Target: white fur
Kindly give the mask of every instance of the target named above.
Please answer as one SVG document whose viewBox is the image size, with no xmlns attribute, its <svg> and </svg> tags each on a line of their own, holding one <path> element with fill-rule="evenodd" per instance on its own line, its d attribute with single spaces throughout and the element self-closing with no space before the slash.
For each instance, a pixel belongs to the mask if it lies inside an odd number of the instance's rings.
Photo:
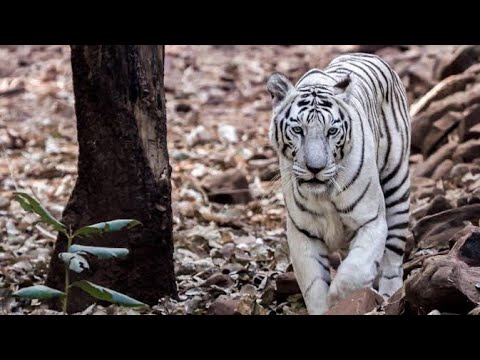
<svg viewBox="0 0 480 360">
<path fill-rule="evenodd" d="M 378 133 L 385 130 L 378 118 L 381 108 L 392 133 L 390 154 L 384 171 L 391 171 L 403 154 L 403 148 L 409 144 L 402 143 L 398 134 L 392 132 L 393 111 L 390 104 L 386 105 L 379 99 L 372 99 L 379 105 L 367 111 L 359 100 L 354 76 L 352 83 L 344 93 L 336 91 L 348 103 L 347 110 L 355 109 L 359 112 L 349 111 L 352 129 L 352 137 L 346 147 L 347 153 L 340 162 L 333 162 L 331 154 L 322 152 L 322 163 L 328 165 L 314 177 L 323 181 L 338 172 L 336 188 L 330 187 L 328 191 L 320 186 L 297 183 L 298 178 L 309 180 L 312 176 L 301 163 L 316 154 L 307 154 L 298 142 L 295 161 L 285 155 L 274 141 L 275 120 L 296 97 L 296 89 L 288 84 L 281 84 L 286 80 L 277 76 L 269 81 L 269 88 L 274 98 L 280 90 L 280 101 L 274 104 L 270 136 L 279 154 L 283 192 L 288 213 L 287 226 L 287 237 L 293 267 L 309 313 L 322 314 L 331 306 L 355 291 L 379 282 L 380 293 L 390 295 L 402 285 L 402 257 L 385 249 L 388 230 L 388 225 L 408 220 L 408 215 L 394 215 L 395 210 L 409 205 L 407 201 L 387 210 L 379 176 L 386 148 L 385 139 L 379 139 Z M 336 274 L 329 287 L 330 275 L 327 254 L 346 247 L 349 253 L 337 270 Z M 319 72 L 306 76 L 296 86 L 308 84 L 334 84 L 330 77 Z M 343 191 L 350 179 L 354 178 L 361 161 L 362 147 L 364 152 L 362 169 L 354 184 Z M 349 213 L 343 210 L 362 194 L 363 197 Z M 397 177 L 387 183 L 386 189 L 393 188 L 402 180 Z M 330 142 L 320 146 L 309 146 L 316 151 L 332 148 Z M 404 245 L 398 239 L 391 239 L 394 245 L 403 249 Z M 408 155 L 401 165 L 401 170 L 406 171 L 408 164 Z M 398 191 L 403 192 L 410 187 L 407 180 Z M 400 228 L 394 235 L 404 236 L 405 230 Z M 402 138 L 410 137 L 409 126 Z M 396 89 L 398 97 L 405 94 Z M 288 89 L 287 94 L 282 94 L 282 89 Z M 324 130 L 316 127 L 315 132 Z M 327 139 L 320 134 L 319 139 Z"/>
</svg>

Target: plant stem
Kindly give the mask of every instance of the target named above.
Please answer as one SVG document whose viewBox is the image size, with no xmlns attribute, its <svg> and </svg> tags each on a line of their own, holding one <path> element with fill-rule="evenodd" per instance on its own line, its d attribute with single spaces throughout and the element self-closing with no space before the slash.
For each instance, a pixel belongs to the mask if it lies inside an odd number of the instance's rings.
<svg viewBox="0 0 480 360">
<path fill-rule="evenodd" d="M 63 301 L 63 314 L 66 315 L 67 313 L 68 300 L 69 286 L 69 273 L 68 266 L 66 266 L 65 269 L 65 289 L 64 291 L 65 295 Z"/>
<path fill-rule="evenodd" d="M 63 315 L 67 315 L 69 288 L 70 284 L 69 283 L 69 265 L 65 263 L 65 287 L 64 291 L 65 295 L 63 301 Z M 73 238 L 71 228 L 68 235 L 67 233 L 67 237 L 68 239 L 67 246 L 67 252 L 71 245 L 72 241 Z"/>
</svg>

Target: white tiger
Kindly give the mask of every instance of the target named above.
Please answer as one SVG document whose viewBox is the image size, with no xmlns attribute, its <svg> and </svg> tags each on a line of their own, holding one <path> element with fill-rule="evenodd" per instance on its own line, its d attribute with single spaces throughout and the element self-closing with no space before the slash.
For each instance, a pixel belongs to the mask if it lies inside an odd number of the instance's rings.
<svg viewBox="0 0 480 360">
<path fill-rule="evenodd" d="M 399 78 L 386 62 L 374 55 L 357 53 L 338 56 L 323 70 L 311 69 L 293 86 L 285 76 L 279 73 L 273 73 L 266 84 L 273 100 L 273 114 L 269 134 L 273 147 L 278 152 L 284 197 L 288 214 L 287 225 L 287 236 L 292 264 L 309 313 L 322 314 L 331 306 L 354 291 L 366 287 L 376 287 L 383 296 L 388 297 L 402 286 L 403 276 L 402 264 L 408 227 L 410 178 L 409 173 L 410 121 L 405 90 Z M 328 254 L 341 248 L 348 249 L 348 253 L 331 282 Z"/>
</svg>

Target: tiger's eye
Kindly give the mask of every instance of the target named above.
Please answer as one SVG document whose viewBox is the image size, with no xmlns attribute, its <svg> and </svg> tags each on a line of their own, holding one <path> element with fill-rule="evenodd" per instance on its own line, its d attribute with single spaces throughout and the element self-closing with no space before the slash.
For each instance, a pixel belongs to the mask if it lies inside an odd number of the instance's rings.
<svg viewBox="0 0 480 360">
<path fill-rule="evenodd" d="M 292 129 L 294 133 L 301 134 L 303 133 L 303 131 L 302 127 L 296 126 L 298 127 L 293 127 Z"/>
<path fill-rule="evenodd" d="M 333 128 L 333 127 L 328 130 L 328 135 L 332 136 L 336 134 L 338 132 L 338 128 Z"/>
</svg>

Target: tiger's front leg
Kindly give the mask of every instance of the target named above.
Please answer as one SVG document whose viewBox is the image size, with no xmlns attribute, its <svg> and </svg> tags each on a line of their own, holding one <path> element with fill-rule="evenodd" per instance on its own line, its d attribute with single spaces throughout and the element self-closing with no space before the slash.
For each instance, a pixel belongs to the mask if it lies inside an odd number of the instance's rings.
<svg viewBox="0 0 480 360">
<path fill-rule="evenodd" d="M 357 230 L 356 234 L 352 240 L 348 254 L 346 258 L 339 267 L 330 287 L 328 296 L 329 306 L 335 305 L 338 301 L 343 299 L 355 291 L 364 288 L 372 286 L 374 280 L 377 275 L 384 250 L 387 233 L 387 223 L 385 219 L 384 211 L 380 211 L 375 218 L 367 222 Z"/>
<path fill-rule="evenodd" d="M 298 230 L 292 221 L 290 217 L 287 218 L 287 239 L 289 246 L 290 256 L 294 270 L 295 276 L 300 288 L 309 314 L 312 315 L 319 315 L 328 310 L 328 291 L 330 283 L 330 273 L 327 246 L 319 239 L 313 239 Z"/>
</svg>

